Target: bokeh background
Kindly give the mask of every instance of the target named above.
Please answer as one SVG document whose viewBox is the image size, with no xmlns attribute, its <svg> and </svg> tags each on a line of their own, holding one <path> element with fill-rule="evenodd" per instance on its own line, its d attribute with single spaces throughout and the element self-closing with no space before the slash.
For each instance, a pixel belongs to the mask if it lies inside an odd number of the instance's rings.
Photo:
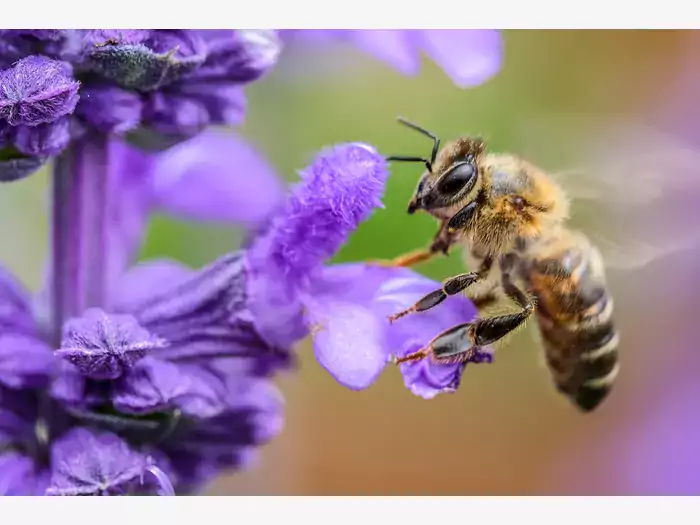
<svg viewBox="0 0 700 525">
<path fill-rule="evenodd" d="M 700 462 L 693 419 L 700 419 L 700 392 L 691 388 L 700 366 L 695 341 L 697 318 L 698 256 L 692 252 L 671 257 L 636 272 L 609 273 L 622 335 L 623 372 L 610 399 L 595 414 L 580 414 L 554 392 L 538 346 L 528 330 L 520 332 L 489 366 L 470 368 L 458 393 L 426 401 L 406 391 L 397 369 L 387 369 L 379 381 L 366 391 L 353 393 L 335 382 L 315 361 L 309 344 L 300 345 L 300 369 L 278 379 L 287 400 L 287 424 L 281 437 L 263 449 L 260 461 L 251 471 L 218 480 L 209 490 L 210 494 L 587 494 L 700 493 Z M 482 133 L 493 149 L 521 152 L 529 145 L 537 152 L 532 161 L 545 167 L 559 158 L 557 129 L 544 129 L 534 137 L 523 137 L 522 124 L 561 114 L 594 114 L 605 119 L 625 114 L 670 127 L 692 145 L 698 86 L 693 72 L 700 60 L 697 34 L 678 31 L 506 31 L 504 65 L 497 76 L 476 89 L 460 90 L 433 64 L 425 60 L 420 76 L 407 78 L 365 55 L 341 45 L 320 49 L 288 48 L 277 71 L 250 89 L 249 117 L 242 130 L 291 182 L 319 148 L 336 142 L 360 140 L 375 144 L 384 154 L 428 152 L 427 140 L 396 125 L 395 116 L 404 115 L 447 138 L 466 133 Z M 336 259 L 345 261 L 391 257 L 427 244 L 436 227 L 429 217 L 406 215 L 405 208 L 421 171 L 414 165 L 394 166 L 383 209 L 362 226 Z M 0 259 L 34 287 L 42 275 L 47 243 L 45 194 L 47 174 L 4 187 L 0 193 Z M 154 217 L 141 257 L 168 256 L 198 266 L 239 244 L 242 232 L 216 225 L 179 222 L 166 217 Z M 457 253 L 416 268 L 439 281 L 460 271 L 460 257 Z"/>
</svg>

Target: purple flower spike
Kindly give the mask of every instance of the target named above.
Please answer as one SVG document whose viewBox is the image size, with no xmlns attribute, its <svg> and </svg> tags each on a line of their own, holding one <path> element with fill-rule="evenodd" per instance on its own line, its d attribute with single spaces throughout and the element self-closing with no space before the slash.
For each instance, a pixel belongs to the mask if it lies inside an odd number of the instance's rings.
<svg viewBox="0 0 700 525">
<path fill-rule="evenodd" d="M 454 296 L 447 299 L 439 307 L 390 324 L 387 317 L 408 307 L 426 294 L 440 288 L 440 284 L 407 269 L 374 267 L 359 264 L 329 266 L 314 284 L 310 297 L 305 304 L 307 311 L 307 320 L 314 338 L 314 349 L 318 361 L 337 381 L 351 389 L 360 390 L 368 387 L 376 380 L 390 360 L 391 355 L 404 356 L 425 347 L 439 333 L 455 325 L 467 322 L 476 316 L 476 309 L 466 298 Z M 429 399 L 438 394 L 456 391 L 464 368 L 463 364 L 436 364 L 426 359 L 416 363 L 400 365 L 405 385 L 413 394 Z M 485 349 L 479 356 L 480 362 L 490 362 L 491 353 Z"/>
<path fill-rule="evenodd" d="M 83 317 L 69 321 L 65 326 L 62 346 L 56 353 L 77 367 L 84 376 L 96 380 L 111 380 L 119 377 L 128 370 L 149 351 L 165 347 L 167 343 L 163 340 L 153 336 L 138 324 L 135 318 L 129 315 L 109 315 L 99 309 L 91 309 L 86 312 Z"/>
<path fill-rule="evenodd" d="M 112 398 L 115 408 L 121 412 L 139 415 L 179 408 L 186 415 L 204 418 L 215 416 L 225 409 L 225 386 L 218 377 L 199 367 L 179 365 L 147 357 L 137 364 L 132 371 L 117 384 Z"/>
<path fill-rule="evenodd" d="M 151 466 L 148 458 L 134 451 L 121 439 L 110 433 L 95 433 L 83 428 L 75 428 L 56 441 L 52 448 L 51 460 L 52 466 L 51 481 L 45 495 L 54 496 L 74 496 L 78 495 L 97 496 L 121 495 L 129 493 L 131 488 L 139 484 Z"/>
<path fill-rule="evenodd" d="M 61 117 L 73 113 L 79 98 L 78 91 L 79 83 L 73 79 L 71 66 L 67 63 L 49 59 L 43 56 L 33 55 L 20 60 L 11 68 L 0 73 L 0 118 L 4 118 L 11 126 L 22 125 L 34 126 L 39 124 L 53 122 Z"/>
<path fill-rule="evenodd" d="M 42 124 L 35 126 L 18 126 L 15 133 L 14 144 L 18 151 L 25 155 L 29 156 L 46 157 L 56 155 L 63 151 L 68 145 L 71 139 L 70 130 L 70 121 L 69 117 L 62 117 L 54 122 Z"/>
</svg>

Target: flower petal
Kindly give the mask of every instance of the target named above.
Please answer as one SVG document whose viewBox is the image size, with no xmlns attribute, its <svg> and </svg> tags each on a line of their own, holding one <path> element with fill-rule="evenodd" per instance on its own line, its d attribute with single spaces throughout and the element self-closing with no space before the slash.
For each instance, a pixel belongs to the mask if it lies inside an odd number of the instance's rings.
<svg viewBox="0 0 700 525">
<path fill-rule="evenodd" d="M 0 92 L 0 118 L 4 118 L 11 125 L 27 125 L 31 126 L 55 121 L 61 117 L 72 113 L 78 101 L 78 82 L 73 79 L 72 68 L 69 64 L 37 55 L 32 55 L 18 61 L 11 68 L 0 73 L 0 84 L 3 88 Z"/>
<path fill-rule="evenodd" d="M 0 455 L 0 496 L 39 496 L 43 495 L 48 485 L 48 472 L 39 471 L 37 466 L 31 458 L 15 452 L 5 452 Z"/>
<path fill-rule="evenodd" d="M 417 35 L 421 47 L 433 61 L 442 68 L 458 87 L 465 88 L 473 87 L 481 84 L 495 75 L 501 67 L 503 56 L 503 43 L 501 33 L 495 30 L 453 30 L 437 29 L 435 30 L 420 30 Z"/>
<path fill-rule="evenodd" d="M 150 187 L 149 174 L 152 161 L 151 156 L 121 140 L 116 139 L 109 142 L 110 175 L 111 190 L 115 198 L 110 199 L 108 238 L 108 249 L 107 271 L 109 287 L 108 293 L 111 297 L 116 293 L 115 286 L 128 267 L 133 264 L 144 239 L 149 214 L 153 209 L 154 204 Z"/>
<path fill-rule="evenodd" d="M 153 296 L 153 290 L 164 290 L 183 283 L 194 274 L 194 270 L 177 261 L 166 259 L 154 259 L 139 263 L 130 268 L 128 272 L 121 276 L 111 299 L 111 306 L 120 312 L 127 312 L 135 310 L 139 304 L 149 301 Z"/>
<path fill-rule="evenodd" d="M 197 78 L 177 86 L 177 95 L 190 99 L 207 113 L 207 119 L 201 119 L 213 125 L 220 125 L 237 126 L 244 123 L 247 106 L 247 100 L 242 86 L 231 81 L 210 83 Z"/>
<path fill-rule="evenodd" d="M 284 422 L 284 401 L 278 389 L 268 380 L 235 375 L 227 376 L 227 409 L 216 417 L 194 422 L 184 420 L 178 432 L 162 445 L 178 474 L 178 491 L 190 492 L 200 487 L 222 470 L 241 469 L 248 465 L 253 455 L 254 448 L 266 443 L 281 432 Z"/>
<path fill-rule="evenodd" d="M 282 48 L 282 44 L 275 30 L 250 30 L 212 31 L 200 31 L 206 41 L 208 54 L 205 64 L 197 71 L 195 76 L 199 80 L 226 80 L 238 83 L 247 83 L 258 79 L 266 73 L 276 64 Z"/>
<path fill-rule="evenodd" d="M 15 151 L 10 151 L 6 150 L 0 150 L 0 182 L 11 182 L 23 179 L 39 170 L 47 162 L 47 157 L 29 157 L 21 156 Z"/>
<path fill-rule="evenodd" d="M 59 402 L 64 406 L 71 409 L 82 410 L 88 410 L 97 407 L 104 406 L 108 403 L 111 386 L 109 381 L 95 381 L 88 379 L 79 372 L 78 368 L 64 360 L 59 366 L 59 372 L 54 378 L 51 384 L 50 391 L 51 397 Z"/>
<path fill-rule="evenodd" d="M 456 325 L 466 323 L 476 318 L 478 313 L 475 307 L 465 296 L 450 296 L 436 308 L 395 321 L 387 328 L 387 343 L 393 350 L 394 355 L 403 356 L 421 349 L 440 333 Z M 465 364 L 435 364 L 429 358 L 413 363 L 405 363 L 400 366 L 405 385 L 413 394 L 427 399 L 434 398 L 437 394 L 454 392 L 458 388 Z M 441 288 L 442 284 L 415 273 L 412 277 L 401 277 L 386 281 L 378 288 L 375 297 L 375 311 L 385 319 L 389 316 L 410 307 L 427 294 Z M 477 355 L 478 362 L 492 362 L 492 354 L 490 349 L 482 349 Z"/>
<path fill-rule="evenodd" d="M 145 103 L 143 111 L 143 119 L 156 131 L 168 135 L 188 137 L 200 132 L 210 123 L 210 116 L 204 104 L 197 100 L 174 93 L 159 91 L 151 94 Z"/>
<path fill-rule="evenodd" d="M 76 113 L 89 124 L 100 132 L 122 134 L 135 128 L 140 124 L 143 103 L 139 94 L 109 85 L 94 85 L 81 88 L 81 101 L 77 108 Z"/>
<path fill-rule="evenodd" d="M 140 415 L 180 408 L 184 414 L 192 417 L 207 418 L 221 413 L 225 408 L 225 386 L 219 378 L 200 367 L 179 365 L 152 358 L 145 358 L 126 376 L 116 384 L 112 398 L 115 408 L 121 412 Z"/>
<path fill-rule="evenodd" d="M 32 331 L 34 326 L 29 293 L 17 279 L 8 271 L 4 268 L 0 266 L 0 327 L 4 330 L 11 328 L 21 328 L 26 331 Z"/>
<path fill-rule="evenodd" d="M 338 382 L 351 389 L 358 390 L 369 387 L 379 376 L 389 360 L 391 349 L 387 347 L 385 333 L 388 323 L 371 309 L 375 292 L 385 280 L 390 279 L 394 272 L 386 268 L 365 266 L 360 264 L 326 266 L 314 282 L 309 298 L 305 300 L 306 320 L 312 333 L 315 356 L 319 362 Z"/>
<path fill-rule="evenodd" d="M 30 126 L 21 125 L 16 128 L 14 136 L 14 144 L 18 151 L 25 155 L 30 156 L 44 157 L 57 155 L 63 151 L 68 145 L 71 139 L 70 117 L 64 116 L 53 122 Z"/>
<path fill-rule="evenodd" d="M 454 296 L 447 299 L 436 309 L 420 313 L 403 324 L 400 320 L 390 325 L 387 317 L 410 306 L 426 294 L 440 288 L 440 284 L 405 268 L 388 268 L 359 264 L 344 264 L 326 267 L 314 282 L 309 297 L 305 302 L 308 322 L 312 331 L 316 356 L 320 363 L 338 382 L 352 389 L 364 389 L 377 379 L 392 354 L 402 356 L 420 349 L 443 330 L 468 321 L 476 315 L 476 310 L 466 298 Z M 426 359 L 417 363 L 400 365 L 406 387 L 419 397 L 430 398 L 440 393 L 453 391 L 458 387 L 464 365 L 438 365 Z"/>
<path fill-rule="evenodd" d="M 284 198 L 284 186 L 282 181 L 266 160 L 252 145 L 236 135 L 223 132 L 207 131 L 194 138 L 179 144 L 158 155 L 153 166 L 152 179 L 154 195 L 159 205 L 169 212 L 183 217 L 205 220 L 229 222 L 241 222 L 249 226 L 257 226 Z"/>
<path fill-rule="evenodd" d="M 107 314 L 100 309 L 95 308 L 87 311 L 82 317 L 68 321 L 65 326 L 61 348 L 55 353 L 78 368 L 82 375 L 95 380 L 112 380 L 118 378 L 128 370 L 140 359 L 149 352 L 166 346 L 167 342 L 151 334 L 138 323 L 135 318 L 129 315 Z"/>
<path fill-rule="evenodd" d="M 36 439 L 36 421 L 38 417 L 39 403 L 35 391 L 13 389 L 0 386 L 0 444 L 5 445 L 10 444 L 29 443 Z"/>
<path fill-rule="evenodd" d="M 403 74 L 409 76 L 416 75 L 420 69 L 420 57 L 414 36 L 414 30 L 383 30 L 374 29 L 370 30 L 348 30 L 348 37 L 358 48 L 387 63 Z"/>
<path fill-rule="evenodd" d="M 0 335 L 0 383 L 12 388 L 40 387 L 46 385 L 54 369 L 56 363 L 49 346 L 41 340 L 34 336 L 19 332 L 2 331 Z"/>
<path fill-rule="evenodd" d="M 140 480 L 150 466 L 147 458 L 131 449 L 125 442 L 115 435 L 107 432 L 98 433 L 82 428 L 75 428 L 62 436 L 52 445 L 51 454 L 52 476 L 46 494 L 51 496 L 92 495 L 119 495 L 128 493 L 129 485 Z"/>
<path fill-rule="evenodd" d="M 297 279 L 303 278 L 329 258 L 345 243 L 349 235 L 380 206 L 388 173 L 386 163 L 373 147 L 364 144 L 349 143 L 322 150 L 307 169 L 300 173 L 302 180 L 294 187 L 283 208 L 279 212 L 265 236 L 271 240 L 268 244 L 263 240 L 255 244 L 265 244 L 266 257 L 280 269 L 283 278 Z M 252 250 L 258 249 L 254 243 Z"/>
</svg>

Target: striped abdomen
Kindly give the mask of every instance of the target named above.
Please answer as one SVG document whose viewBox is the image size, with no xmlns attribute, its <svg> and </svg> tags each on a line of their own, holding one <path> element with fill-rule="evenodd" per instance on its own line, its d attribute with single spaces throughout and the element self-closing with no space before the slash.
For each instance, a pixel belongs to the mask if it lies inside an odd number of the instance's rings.
<svg viewBox="0 0 700 525">
<path fill-rule="evenodd" d="M 525 277 L 532 292 L 537 298 L 536 314 L 543 341 L 547 363 L 552 373 L 556 387 L 584 411 L 591 411 L 603 401 L 611 389 L 619 370 L 618 355 L 618 333 L 613 321 L 613 303 L 606 286 L 602 261 L 598 251 L 582 236 L 567 234 L 553 242 L 540 254 L 530 253 Z"/>
</svg>

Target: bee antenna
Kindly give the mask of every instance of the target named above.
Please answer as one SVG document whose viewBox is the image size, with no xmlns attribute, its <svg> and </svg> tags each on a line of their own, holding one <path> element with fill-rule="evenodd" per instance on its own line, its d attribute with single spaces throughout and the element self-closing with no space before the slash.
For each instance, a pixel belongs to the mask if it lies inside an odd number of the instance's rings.
<svg viewBox="0 0 700 525">
<path fill-rule="evenodd" d="M 430 165 L 434 164 L 436 159 L 440 144 L 440 140 L 435 134 L 420 126 L 400 116 L 396 118 L 398 122 L 432 139 L 433 141 L 433 147 L 430 159 Z"/>
</svg>

